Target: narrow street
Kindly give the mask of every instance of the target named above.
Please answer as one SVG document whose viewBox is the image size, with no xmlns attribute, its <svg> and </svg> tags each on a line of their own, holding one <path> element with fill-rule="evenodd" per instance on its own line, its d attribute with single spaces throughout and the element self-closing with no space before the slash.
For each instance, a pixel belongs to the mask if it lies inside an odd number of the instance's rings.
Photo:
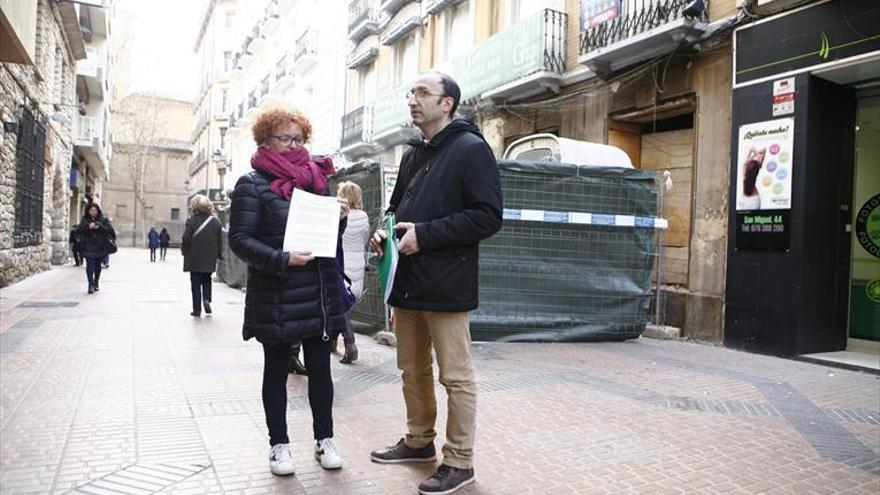
<svg viewBox="0 0 880 495">
<path fill-rule="evenodd" d="M 290 375 L 288 417 L 297 475 L 284 478 L 272 476 L 267 465 L 268 445 L 260 397 L 262 354 L 259 344 L 240 340 L 244 294 L 219 284 L 214 284 L 214 316 L 189 317 L 189 282 L 178 251 L 171 249 L 166 262 L 149 263 L 147 251 L 122 248 L 102 276 L 100 293 L 87 295 L 84 270 L 67 265 L 25 279 L 0 292 L 0 446 L 0 491 L 5 494 L 55 493 L 412 494 L 434 466 L 380 465 L 369 462 L 370 450 L 396 442 L 403 432 L 405 419 L 394 350 L 359 335 L 360 359 L 349 367 L 334 360 L 336 436 L 347 464 L 338 472 L 323 471 L 312 456 L 311 424 L 304 377 Z M 570 344 L 474 344 L 480 394 L 475 468 L 478 483 L 460 492 L 473 494 L 696 493 L 880 493 L 880 377 L 704 345 L 643 339 L 622 343 Z M 438 448 L 442 443 L 445 407 L 439 409 Z"/>
</svg>

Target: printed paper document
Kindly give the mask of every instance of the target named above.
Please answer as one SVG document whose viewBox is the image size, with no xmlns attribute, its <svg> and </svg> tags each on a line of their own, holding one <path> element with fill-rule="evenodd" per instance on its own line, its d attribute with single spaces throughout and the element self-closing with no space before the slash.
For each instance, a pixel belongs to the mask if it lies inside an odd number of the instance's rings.
<svg viewBox="0 0 880 495">
<path fill-rule="evenodd" d="M 316 195 L 300 189 L 294 189 L 291 199 L 283 244 L 283 249 L 288 252 L 310 252 L 317 257 L 335 257 L 339 224 L 340 206 L 335 197 Z"/>
</svg>

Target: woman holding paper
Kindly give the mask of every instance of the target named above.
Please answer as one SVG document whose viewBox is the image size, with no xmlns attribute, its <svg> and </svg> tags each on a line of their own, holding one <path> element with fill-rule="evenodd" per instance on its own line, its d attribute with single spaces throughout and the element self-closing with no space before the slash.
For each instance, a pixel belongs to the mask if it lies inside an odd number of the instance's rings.
<svg viewBox="0 0 880 495">
<path fill-rule="evenodd" d="M 297 111 L 277 108 L 267 110 L 257 116 L 251 130 L 258 148 L 251 158 L 252 171 L 239 179 L 232 195 L 229 238 L 231 250 L 248 264 L 247 290 L 243 329 L 244 340 L 255 338 L 262 344 L 264 356 L 262 398 L 270 440 L 269 468 L 275 475 L 289 475 L 294 473 L 286 422 L 287 396 L 286 386 L 290 347 L 301 341 L 308 374 L 308 396 L 313 419 L 316 458 L 324 469 L 339 469 L 343 463 L 339 450 L 334 441 L 332 416 L 333 386 L 330 371 L 330 336 L 344 329 L 345 324 L 336 259 L 332 257 L 317 257 L 310 252 L 290 252 L 283 247 L 289 215 L 298 215 L 291 207 L 291 198 L 296 189 L 324 196 L 330 194 L 326 177 L 335 172 L 331 159 L 326 157 L 312 157 L 304 146 L 311 134 L 311 126 L 307 118 Z M 336 226 L 337 244 L 346 224 L 348 203 L 340 202 L 340 215 Z"/>
</svg>

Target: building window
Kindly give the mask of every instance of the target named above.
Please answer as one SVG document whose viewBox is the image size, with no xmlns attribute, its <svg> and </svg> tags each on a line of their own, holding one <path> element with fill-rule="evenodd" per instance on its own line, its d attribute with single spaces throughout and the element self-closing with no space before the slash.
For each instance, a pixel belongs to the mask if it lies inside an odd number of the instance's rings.
<svg viewBox="0 0 880 495">
<path fill-rule="evenodd" d="M 225 113 L 227 112 L 228 98 L 228 91 L 227 89 L 223 89 L 222 91 L 221 89 L 221 112 Z"/>
<path fill-rule="evenodd" d="M 415 48 L 415 35 L 409 35 L 402 39 L 395 45 L 394 52 L 394 64 L 393 85 L 396 86 L 411 82 L 417 76 L 418 66 L 417 54 Z"/>
<path fill-rule="evenodd" d="M 119 220 L 124 218 L 128 218 L 127 209 L 127 205 L 123 204 L 117 204 L 116 207 L 116 219 Z"/>
<path fill-rule="evenodd" d="M 227 11 L 225 15 L 225 26 L 227 29 L 232 28 L 234 21 L 235 15 L 234 11 Z"/>
<path fill-rule="evenodd" d="M 224 51 L 223 54 L 224 71 L 229 72 L 232 68 L 232 66 L 233 56 L 231 51 Z"/>
<path fill-rule="evenodd" d="M 14 239 L 15 247 L 21 246 L 36 245 L 42 243 L 43 225 L 44 165 L 44 154 L 46 141 L 45 130 L 35 119 L 33 113 L 27 108 L 23 108 L 16 153 L 16 167 L 15 200 L 16 205 Z"/>
<path fill-rule="evenodd" d="M 467 50 L 472 47 L 474 39 L 474 30 L 470 13 L 471 2 L 468 0 L 459 3 L 452 7 L 445 9 L 442 13 L 442 18 L 441 22 L 443 37 L 442 43 L 440 45 L 440 57 L 441 61 L 447 61 L 463 53 Z"/>
<path fill-rule="evenodd" d="M 220 147 L 221 149 L 225 149 L 226 145 L 226 136 L 228 128 L 224 127 L 220 127 L 219 129 L 220 139 Z"/>
<path fill-rule="evenodd" d="M 366 105 L 374 99 L 376 90 L 375 73 L 375 64 L 371 63 L 358 69 L 358 79 L 359 97 L 358 102 L 360 106 Z"/>
<path fill-rule="evenodd" d="M 171 208 L 171 220 L 174 221 L 179 221 L 180 217 L 180 209 L 178 208 Z"/>
</svg>

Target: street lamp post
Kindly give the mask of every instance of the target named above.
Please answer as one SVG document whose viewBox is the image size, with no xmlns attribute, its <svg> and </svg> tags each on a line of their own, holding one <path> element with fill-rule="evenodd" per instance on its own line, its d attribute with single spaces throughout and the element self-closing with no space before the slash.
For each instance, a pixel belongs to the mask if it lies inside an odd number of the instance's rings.
<svg viewBox="0 0 880 495">
<path fill-rule="evenodd" d="M 226 197 L 225 198 L 224 178 L 227 168 L 227 159 L 221 149 L 216 149 L 212 155 L 212 160 L 215 165 L 219 179 L 219 189 L 218 200 L 225 203 Z M 221 216 L 221 220 L 224 225 L 226 224 L 226 219 Z"/>
</svg>

